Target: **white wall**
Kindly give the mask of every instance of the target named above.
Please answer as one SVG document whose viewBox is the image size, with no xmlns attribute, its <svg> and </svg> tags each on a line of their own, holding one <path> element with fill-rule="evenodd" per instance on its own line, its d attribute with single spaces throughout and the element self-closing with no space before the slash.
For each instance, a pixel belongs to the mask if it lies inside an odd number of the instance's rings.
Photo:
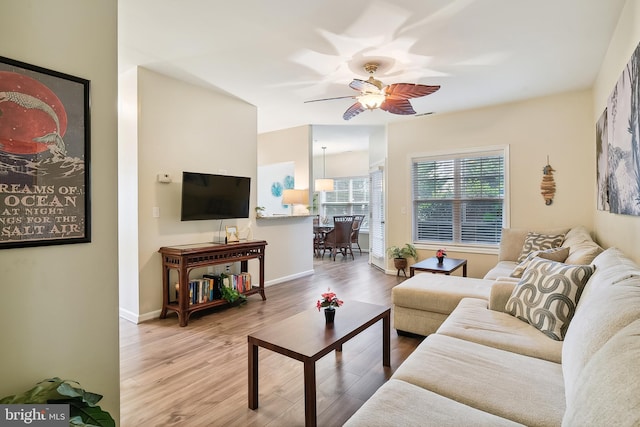
<svg viewBox="0 0 640 427">
<path fill-rule="evenodd" d="M 601 68 L 593 90 L 593 113 L 591 119 L 591 147 L 595 153 L 595 124 L 606 107 L 607 100 L 623 70 L 640 41 L 640 0 L 628 0 L 622 12 L 620 19 Z M 638 262 L 640 262 L 640 246 L 637 242 L 640 238 L 640 217 L 614 214 L 596 209 L 595 200 L 596 195 L 594 186 L 594 202 L 591 206 L 594 214 L 596 237 L 604 246 L 615 246 L 619 248 Z"/>
<path fill-rule="evenodd" d="M 137 182 L 128 183 L 134 188 L 137 184 L 138 200 L 138 212 L 130 212 L 138 220 L 138 234 L 130 236 L 131 240 L 138 239 L 139 289 L 139 320 L 157 317 L 162 304 L 161 256 L 156 252 L 163 246 L 213 241 L 219 229 L 227 225 L 237 225 L 243 238 L 251 219 L 180 222 L 181 173 L 185 171 L 226 174 L 252 177 L 250 215 L 253 215 L 256 199 L 256 187 L 257 165 L 256 161 L 257 113 L 255 106 L 216 91 L 178 81 L 143 68 L 139 68 L 137 80 L 138 90 L 138 167 Z M 157 173 L 169 173 L 173 179 L 172 184 L 157 183 Z M 250 272 L 257 275 L 257 262 L 249 262 Z M 154 207 L 159 207 L 160 218 L 153 218 L 152 212 Z M 255 231 L 253 238 L 262 238 Z M 125 286 L 137 286 L 133 281 Z"/>
<path fill-rule="evenodd" d="M 269 218 L 257 219 L 255 233 L 268 242 L 265 252 L 265 276 L 266 284 L 274 284 L 313 273 L 313 232 L 311 216 L 300 218 Z M 310 189 L 313 185 L 310 172 L 311 146 L 310 126 L 301 126 L 283 130 L 265 133 L 258 135 L 257 157 L 258 166 L 284 162 L 293 162 L 295 166 L 295 189 Z"/>
<path fill-rule="evenodd" d="M 594 202 L 593 190 L 595 183 L 595 149 L 593 143 L 593 127 L 590 91 L 578 91 L 497 106 L 448 114 L 426 116 L 388 125 L 387 246 L 403 244 L 412 240 L 411 212 L 410 160 L 412 156 L 466 148 L 509 145 L 510 149 L 510 227 L 545 227 L 583 225 L 590 229 L 593 225 L 592 207 Z M 469 276 L 482 277 L 497 260 L 496 255 L 461 253 L 449 248 L 449 256 L 469 258 Z M 540 194 L 540 183 L 548 154 L 553 168 L 557 191 L 552 205 L 546 206 Z M 433 256 L 433 250 L 422 250 L 420 259 Z"/>
<path fill-rule="evenodd" d="M 138 76 L 136 68 L 120 74 L 118 81 L 119 85 L 118 156 L 118 207 L 119 241 L 119 299 L 120 315 L 125 318 L 137 322 L 140 304 L 138 283 L 139 277 L 138 250 L 138 239 L 133 237 L 138 236 L 138 189 L 137 185 L 138 161 Z"/>
<path fill-rule="evenodd" d="M 0 26 L 0 50 L 3 56 L 91 80 L 91 197 L 92 239 L 91 243 L 3 250 L 0 255 L 2 296 L 0 300 L 1 348 L 0 354 L 0 397 L 27 390 L 43 379 L 56 376 L 79 381 L 85 389 L 104 395 L 101 406 L 119 420 L 118 272 L 117 254 L 117 7 L 114 1 L 59 0 L 55 2 L 28 0 L 3 0 L 0 7 L 3 22 Z"/>
</svg>

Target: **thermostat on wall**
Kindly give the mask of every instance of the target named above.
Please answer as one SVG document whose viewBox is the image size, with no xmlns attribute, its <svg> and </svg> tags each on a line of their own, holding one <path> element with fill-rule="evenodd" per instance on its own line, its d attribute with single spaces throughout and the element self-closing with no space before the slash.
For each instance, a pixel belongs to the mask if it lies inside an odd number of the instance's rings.
<svg viewBox="0 0 640 427">
<path fill-rule="evenodd" d="M 159 173 L 157 176 L 157 181 L 161 183 L 171 183 L 172 181 L 170 174 L 164 173 Z"/>
</svg>

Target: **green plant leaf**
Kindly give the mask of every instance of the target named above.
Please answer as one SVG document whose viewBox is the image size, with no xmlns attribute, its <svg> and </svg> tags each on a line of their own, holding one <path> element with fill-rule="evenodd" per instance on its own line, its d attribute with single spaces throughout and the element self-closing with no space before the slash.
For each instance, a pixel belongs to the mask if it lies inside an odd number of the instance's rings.
<svg viewBox="0 0 640 427">
<path fill-rule="evenodd" d="M 102 410 L 100 406 L 87 406 L 79 402 L 75 402 L 81 404 L 76 406 L 72 402 L 71 407 L 71 417 L 80 417 L 86 426 L 111 427 L 115 427 L 115 422 L 108 412 Z M 77 425 L 83 425 L 82 423 Z"/>
<path fill-rule="evenodd" d="M 42 404 L 46 404 L 49 400 L 53 400 L 61 398 L 61 396 L 57 391 L 58 386 L 64 381 L 56 377 L 51 379 L 47 379 L 40 382 L 33 388 L 25 392 L 11 396 L 8 396 L 0 399 L 0 404 L 18 404 L 23 403 Z"/>
<path fill-rule="evenodd" d="M 101 400 L 103 396 L 95 393 L 88 392 L 80 388 L 73 387 L 69 382 L 66 381 L 58 386 L 57 391 L 62 395 L 72 397 L 79 397 L 86 403 L 90 406 L 94 406 Z"/>
</svg>

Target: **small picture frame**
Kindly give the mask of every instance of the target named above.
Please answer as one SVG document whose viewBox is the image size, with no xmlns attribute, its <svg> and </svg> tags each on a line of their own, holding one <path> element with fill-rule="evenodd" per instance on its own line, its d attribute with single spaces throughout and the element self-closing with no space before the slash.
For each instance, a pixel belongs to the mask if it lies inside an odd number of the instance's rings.
<svg viewBox="0 0 640 427">
<path fill-rule="evenodd" d="M 226 230 L 226 242 L 228 243 L 239 242 L 239 240 L 238 231 L 236 226 L 225 226 Z"/>
</svg>

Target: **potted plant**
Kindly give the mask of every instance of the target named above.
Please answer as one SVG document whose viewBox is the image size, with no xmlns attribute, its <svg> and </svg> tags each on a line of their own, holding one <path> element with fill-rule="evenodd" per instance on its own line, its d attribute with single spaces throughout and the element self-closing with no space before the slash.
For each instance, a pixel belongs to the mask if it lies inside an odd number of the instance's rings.
<svg viewBox="0 0 640 427">
<path fill-rule="evenodd" d="M 328 288 L 327 292 L 321 294 L 321 299 L 317 301 L 316 306 L 319 312 L 324 306 L 325 310 L 326 323 L 330 324 L 334 322 L 335 314 L 335 308 L 343 305 L 343 301 L 338 298 L 337 295 Z"/>
<path fill-rule="evenodd" d="M 247 302 L 247 298 L 244 294 L 233 288 L 229 286 L 222 284 L 221 287 L 221 293 L 222 299 L 226 300 L 231 306 L 241 306 Z M 221 278 L 224 282 L 224 278 L 229 277 L 225 274 L 221 274 Z"/>
<path fill-rule="evenodd" d="M 417 250 L 414 245 L 407 243 L 403 247 L 396 246 L 392 246 L 387 249 L 387 253 L 390 258 L 393 258 L 395 267 L 398 271 L 406 269 L 407 265 L 407 258 L 414 258 L 417 262 L 418 256 Z"/>
<path fill-rule="evenodd" d="M 46 379 L 40 382 L 33 388 L 25 392 L 10 396 L 0 399 L 0 404 L 69 404 L 70 412 L 69 426 L 115 427 L 115 422 L 109 413 L 103 410 L 96 403 L 102 399 L 102 395 L 86 391 L 75 381 L 63 380 L 57 377 Z"/>
</svg>

